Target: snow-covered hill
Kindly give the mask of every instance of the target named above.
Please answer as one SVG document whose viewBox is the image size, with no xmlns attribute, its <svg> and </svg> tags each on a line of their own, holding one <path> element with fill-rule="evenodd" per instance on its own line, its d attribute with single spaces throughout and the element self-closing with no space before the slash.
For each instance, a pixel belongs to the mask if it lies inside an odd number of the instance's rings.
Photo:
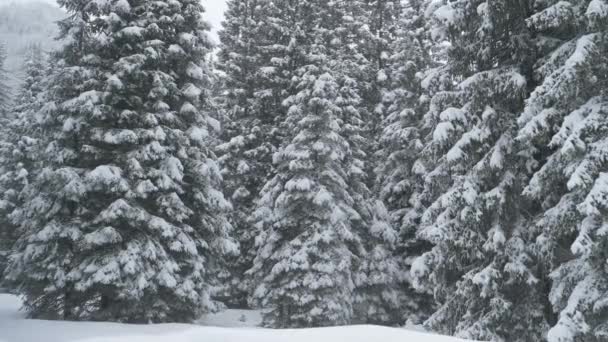
<svg viewBox="0 0 608 342">
<path fill-rule="evenodd" d="M 332 342 L 368 342 L 372 341 L 389 342 L 459 342 L 463 341 L 454 338 L 428 334 L 406 330 L 371 326 L 356 326 L 316 329 L 286 330 L 272 330 L 249 327 L 247 322 L 252 323 L 256 321 L 257 315 L 244 312 L 230 312 L 202 319 L 202 324 L 212 324 L 217 326 L 203 326 L 179 324 L 145 325 L 133 325 L 110 323 L 99 323 L 65 322 L 34 320 L 26 320 L 18 310 L 20 303 L 16 297 L 9 295 L 0 295 L 0 342 L 169 342 Z M 227 327 L 233 319 L 233 328 Z"/>
</svg>

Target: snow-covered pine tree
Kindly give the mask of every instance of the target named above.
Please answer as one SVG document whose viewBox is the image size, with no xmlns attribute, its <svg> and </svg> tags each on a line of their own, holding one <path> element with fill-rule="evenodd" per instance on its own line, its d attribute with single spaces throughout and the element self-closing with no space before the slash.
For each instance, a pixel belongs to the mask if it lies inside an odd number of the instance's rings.
<svg viewBox="0 0 608 342">
<path fill-rule="evenodd" d="M 363 15 L 356 18 L 366 25 L 358 32 L 362 39 L 359 47 L 367 62 L 357 80 L 362 91 L 361 94 L 366 112 L 368 134 L 372 140 L 368 152 L 373 153 L 380 149 L 379 138 L 382 134 L 383 126 L 383 121 L 387 114 L 383 96 L 387 86 L 390 63 L 389 59 L 394 54 L 393 47 L 394 42 L 397 38 L 397 33 L 400 19 L 403 14 L 404 6 L 407 6 L 408 0 L 361 0 L 363 7 Z M 370 183 L 374 182 L 372 178 Z M 370 154 L 370 158 L 374 156 Z"/>
<path fill-rule="evenodd" d="M 354 137 L 343 118 L 352 112 L 352 102 L 357 100 L 346 82 L 345 66 L 336 64 L 332 58 L 341 45 L 335 24 L 342 21 L 342 10 L 347 3 L 306 0 L 291 5 L 290 11 L 297 14 L 293 27 L 289 58 L 304 64 L 297 69 L 293 82 L 297 93 L 284 101 L 290 107 L 284 125 L 286 134 L 291 141 L 283 146 L 274 156 L 277 172 L 276 176 L 266 184 L 253 217 L 262 233 L 256 238 L 257 255 L 250 273 L 256 276 L 256 289 L 254 297 L 262 307 L 268 308 L 264 318 L 265 325 L 276 327 L 322 326 L 348 324 L 353 320 L 354 282 L 360 258 L 365 252 L 360 235 L 360 227 L 364 226 L 364 216 L 357 210 L 366 204 L 355 202 L 361 197 L 360 188 L 348 181 L 353 169 L 359 166 L 348 139 Z"/>
<path fill-rule="evenodd" d="M 4 118 L 7 114 L 10 104 L 11 97 L 10 92 L 10 88 L 8 82 L 8 74 L 5 68 L 5 64 L 7 55 L 6 47 L 3 42 L 0 42 L 0 118 Z"/>
<path fill-rule="evenodd" d="M 25 76 L 19 92 L 16 96 L 14 102 L 13 112 L 20 113 L 31 113 L 37 111 L 41 100 L 38 97 L 43 91 L 45 75 L 46 77 L 49 72 L 46 61 L 47 57 L 39 43 L 32 43 L 27 49 L 24 60 L 23 68 Z"/>
<path fill-rule="evenodd" d="M 432 300 L 431 296 L 415 292 L 410 283 L 409 272 L 410 264 L 415 257 L 419 256 L 429 248 L 428 244 L 418 239 L 416 235 L 424 206 L 420 197 L 423 182 L 421 173 L 416 162 L 423 145 L 423 137 L 421 131 L 422 116 L 428 109 L 428 97 L 422 87 L 422 82 L 432 63 L 427 44 L 429 40 L 425 15 L 425 1 L 411 0 L 404 4 L 395 37 L 390 46 L 391 55 L 387 59 L 385 87 L 383 89 L 383 100 L 386 116 L 383 122 L 383 130 L 380 140 L 380 148 L 375 157 L 378 162 L 375 172 L 376 176 L 376 192 L 388 211 L 389 221 L 399 233 L 396 254 L 400 263 L 402 292 L 397 302 L 401 319 L 419 323 L 432 312 Z"/>
<path fill-rule="evenodd" d="M 4 44 L 0 41 L 0 177 L 7 173 L 9 165 L 7 158 L 11 150 L 11 146 L 5 137 L 10 133 L 8 126 L 11 120 L 8 111 L 10 96 L 7 77 L 8 75 L 4 67 L 7 55 Z M 2 273 L 3 273 L 9 248 L 11 244 L 12 227 L 8 223 L 8 219 L 6 213 L 10 211 L 12 207 L 12 202 L 6 200 L 8 190 L 0 179 L 0 282 L 2 279 Z"/>
<path fill-rule="evenodd" d="M 346 324 L 352 320 L 352 303 L 353 287 L 352 270 L 355 254 L 359 249 L 351 250 L 360 244 L 352 228 L 352 220 L 359 217 L 353 207 L 354 201 L 348 192 L 347 176 L 342 164 L 348 152 L 348 144 L 339 134 L 338 107 L 334 105 L 338 85 L 329 73 L 317 74 L 317 70 L 311 70 L 301 76 L 302 92 L 292 99 L 289 121 L 298 132 L 291 143 L 275 154 L 275 160 L 278 165 L 278 175 L 266 185 L 256 214 L 264 228 L 257 240 L 259 251 L 250 272 L 260 278 L 254 295 L 268 311 L 265 315 L 265 325 L 276 327 L 324 326 Z"/>
<path fill-rule="evenodd" d="M 539 232 L 537 251 L 544 258 L 546 270 L 551 270 L 552 287 L 549 299 L 560 319 L 548 334 L 548 342 L 598 342 L 608 340 L 608 272 L 606 268 L 608 239 L 606 234 L 608 206 L 608 98 L 606 93 L 608 77 L 608 2 L 604 0 L 584 0 L 580 1 L 554 1 L 538 2 L 535 13 L 528 19 L 528 24 L 538 38 L 538 49 L 542 57 L 535 66 L 535 74 L 538 84 L 528 101 L 520 122 L 519 138 L 526 147 L 525 154 L 536 158 L 536 163 L 529 166 L 535 172 L 525 191 L 526 196 L 537 202 L 540 209 L 532 221 L 530 230 Z"/>
<path fill-rule="evenodd" d="M 222 73 L 223 90 L 220 96 L 221 109 L 225 122 L 222 137 L 225 142 L 218 147 L 226 193 L 231 198 L 233 206 L 232 223 L 241 246 L 241 253 L 236 259 L 231 261 L 227 285 L 222 294 L 228 304 L 241 307 L 247 306 L 247 298 L 251 291 L 251 279 L 244 274 L 251 266 L 255 256 L 254 241 L 256 234 L 255 227 L 249 220 L 262 187 L 273 175 L 272 155 L 278 147 L 280 140 L 278 125 L 284 118 L 284 109 L 278 94 L 285 90 L 284 86 L 288 81 L 282 71 L 285 66 L 273 65 L 272 57 L 281 57 L 282 51 L 270 51 L 264 46 L 270 42 L 276 46 L 286 43 L 282 35 L 274 36 L 268 21 L 271 3 L 265 0 L 234 0 L 228 2 L 223 29 L 220 33 L 221 48 L 218 54 L 218 66 Z"/>
<path fill-rule="evenodd" d="M 37 128 L 35 115 L 42 105 L 40 96 L 43 90 L 45 76 L 47 72 L 44 55 L 39 45 L 33 44 L 27 51 L 24 64 L 25 80 L 14 102 L 14 106 L 10 111 L 10 116 L 1 129 L 2 133 L 0 140 L 0 241 L 0 253 L 6 256 L 17 234 L 15 226 L 10 219 L 10 215 L 15 208 L 19 206 L 19 195 L 25 186 L 35 177 L 35 173 L 39 166 L 39 158 L 34 153 L 38 150 L 37 137 L 40 133 Z M 0 260 L 0 279 L 4 269 L 5 262 Z"/>
<path fill-rule="evenodd" d="M 360 210 L 363 218 L 354 222 L 355 231 L 363 245 L 363 250 L 358 263 L 354 269 L 355 288 L 354 307 L 354 323 L 401 326 L 410 318 L 410 312 L 403 311 L 408 306 L 404 304 L 400 286 L 400 281 L 405 273 L 401 266 L 399 256 L 395 252 L 398 245 L 398 234 L 390 222 L 390 216 L 383 203 L 379 201 L 372 202 L 368 199 L 361 203 L 355 196 L 355 209 Z M 362 196 L 357 193 L 358 199 Z"/>
<path fill-rule="evenodd" d="M 354 312 L 353 322 L 363 323 L 399 325 L 404 322 L 398 299 L 398 281 L 400 272 L 397 261 L 392 253 L 397 241 L 397 233 L 388 222 L 388 218 L 381 202 L 374 203 L 374 197 L 367 184 L 371 178 L 368 166 L 372 143 L 366 131 L 368 115 L 366 103 L 361 94 L 366 92 L 365 71 L 369 66 L 369 61 L 361 50 L 365 47 L 362 43 L 367 31 L 365 13 L 365 2 L 359 0 L 333 1 L 328 3 L 326 15 L 330 18 L 320 33 L 327 50 L 328 67 L 339 87 L 336 103 L 340 110 L 339 118 L 342 123 L 341 134 L 349 145 L 350 153 L 346 161 L 347 182 L 354 200 L 354 208 L 362 218 L 353 222 L 353 230 L 363 243 L 364 250 L 360 257 L 359 263 L 353 267 L 355 283 Z"/>
<path fill-rule="evenodd" d="M 50 137 L 46 152 L 45 168 L 24 191 L 24 205 L 11 216 L 22 231 L 9 261 L 7 279 L 24 294 L 26 309 L 30 316 L 84 320 L 93 319 L 136 322 L 188 321 L 216 306 L 210 299 L 210 286 L 215 275 L 215 267 L 224 254 L 235 252 L 236 246 L 228 237 L 230 226 L 225 216 L 230 207 L 220 191 L 221 175 L 209 142 L 217 124 L 205 112 L 209 72 L 204 61 L 210 50 L 207 25 L 202 19 L 203 8 L 198 0 L 138 1 L 116 0 L 98 1 L 61 0 L 59 2 L 71 15 L 59 25 L 68 43 L 58 54 L 57 72 L 49 89 L 49 102 L 42 110 L 43 124 Z"/>
<path fill-rule="evenodd" d="M 451 44 L 448 52 L 447 71 L 456 85 L 452 91 L 439 92 L 432 97 L 429 111 L 425 116 L 423 126 L 434 128 L 422 151 L 420 159 L 426 170 L 422 197 L 432 203 L 422 216 L 419 236 L 435 246 L 413 263 L 411 272 L 417 286 L 433 290 L 440 308 L 426 321 L 426 326 L 435 331 L 475 340 L 510 341 L 541 341 L 547 328 L 543 302 L 542 283 L 538 277 L 537 263 L 533 258 L 531 243 L 533 237 L 527 229 L 524 213 L 528 205 L 520 194 L 526 180 L 525 159 L 516 153 L 517 118 L 522 110 L 531 80 L 528 66 L 534 63 L 534 45 L 525 21 L 532 8 L 528 1 L 495 0 L 459 0 L 447 2 L 435 10 L 435 17 L 444 24 L 432 29 L 433 34 L 440 37 L 444 33 Z"/>
</svg>

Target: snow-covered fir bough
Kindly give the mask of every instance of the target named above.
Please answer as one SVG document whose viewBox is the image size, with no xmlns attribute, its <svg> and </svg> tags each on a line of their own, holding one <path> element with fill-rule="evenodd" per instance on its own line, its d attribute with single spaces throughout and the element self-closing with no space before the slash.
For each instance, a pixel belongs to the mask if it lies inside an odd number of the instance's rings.
<svg viewBox="0 0 608 342">
<path fill-rule="evenodd" d="M 544 286 L 532 249 L 533 235 L 526 227 L 526 211 L 530 205 L 521 194 L 527 180 L 526 158 L 517 153 L 517 121 L 532 83 L 531 66 L 535 61 L 533 38 L 525 20 L 532 8 L 528 1 L 492 0 L 457 0 L 433 8 L 435 39 L 448 39 L 447 65 L 442 72 L 451 79 L 452 86 L 433 95 L 422 126 L 432 127 L 418 158 L 424 169 L 424 188 L 420 196 L 429 204 L 422 216 L 418 235 L 435 246 L 413 264 L 412 273 L 418 286 L 433 291 L 439 307 L 426 323 L 429 328 L 444 333 L 475 340 L 510 341 L 541 341 L 547 328 L 546 299 L 543 293 Z"/>
<path fill-rule="evenodd" d="M 538 232 L 535 246 L 552 281 L 551 291 L 547 294 L 559 321 L 548 333 L 548 342 L 597 342 L 608 340 L 608 278 L 606 249 L 608 245 L 606 226 L 608 204 L 606 200 L 608 193 L 608 104 L 606 94 L 608 83 L 608 2 L 604 0 L 586 0 L 582 1 L 556 1 L 538 2 L 534 14 L 528 18 L 527 24 L 535 34 L 540 57 L 533 70 L 538 85 L 528 99 L 523 114 L 519 119 L 520 127 L 518 138 L 527 149 L 524 154 L 537 157 L 533 175 L 523 194 L 539 204 L 536 214 L 529 222 L 531 230 Z"/>
</svg>

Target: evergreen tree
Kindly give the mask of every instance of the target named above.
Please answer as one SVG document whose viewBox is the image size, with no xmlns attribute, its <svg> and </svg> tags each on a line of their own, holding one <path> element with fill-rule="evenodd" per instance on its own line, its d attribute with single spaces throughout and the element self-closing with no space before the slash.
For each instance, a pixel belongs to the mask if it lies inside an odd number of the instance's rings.
<svg viewBox="0 0 608 342">
<path fill-rule="evenodd" d="M 419 322 L 429 315 L 432 306 L 431 296 L 413 291 L 408 275 L 411 261 L 428 249 L 428 245 L 416 237 L 417 230 L 424 207 L 420 196 L 423 170 L 416 162 L 423 145 L 423 136 L 421 124 L 422 114 L 428 110 L 428 96 L 422 86 L 425 74 L 431 67 L 431 59 L 428 50 L 427 23 L 424 12 L 426 9 L 424 1 L 410 0 L 403 8 L 399 26 L 390 47 L 391 54 L 387 60 L 385 88 L 383 90 L 383 101 L 387 117 L 383 122 L 383 130 L 380 140 L 381 149 L 375 154 L 379 164 L 375 169 L 377 194 L 387 208 L 390 222 L 399 232 L 396 254 L 400 263 L 402 290 L 398 308 L 403 319 Z"/>
<path fill-rule="evenodd" d="M 203 8 L 198 0 L 152 1 L 148 0 L 127 1 L 123 0 L 99 1 L 61 0 L 59 4 L 71 14 L 59 26 L 68 43 L 58 54 L 57 71 L 48 90 L 49 101 L 41 111 L 41 122 L 49 137 L 45 145 L 44 167 L 23 192 L 24 204 L 11 215 L 21 232 L 9 261 L 7 279 L 24 294 L 25 308 L 32 317 L 139 322 L 189 321 L 216 306 L 210 299 L 210 288 L 223 255 L 235 252 L 237 246 L 227 237 L 231 227 L 224 216 L 229 207 L 220 190 L 221 175 L 210 145 L 218 123 L 207 114 L 209 73 L 205 59 L 210 50 L 207 24 L 201 19 Z"/>
<path fill-rule="evenodd" d="M 6 160 L 11 150 L 11 146 L 5 137 L 10 133 L 8 126 L 11 120 L 8 110 L 9 105 L 10 95 L 7 79 L 8 74 L 4 68 L 4 64 L 7 57 L 5 47 L 0 41 L 0 177 L 7 173 L 9 165 Z M 6 213 L 12 209 L 12 201 L 7 200 L 8 190 L 0 179 L 0 280 L 2 280 L 2 274 L 5 266 L 7 253 L 11 243 L 11 228 L 6 217 Z"/>
<path fill-rule="evenodd" d="M 0 118 L 4 119 L 7 114 L 9 108 L 11 96 L 10 93 L 10 88 L 8 84 L 8 74 L 5 68 L 5 64 L 7 56 L 6 46 L 0 41 Z"/>
<path fill-rule="evenodd" d="M 528 24 L 538 38 L 537 43 L 541 57 L 534 70 L 538 85 L 527 102 L 520 124 L 519 139 L 526 148 L 523 153 L 534 158 L 529 168 L 536 171 L 525 189 L 526 196 L 538 203 L 538 213 L 531 222 L 530 230 L 539 232 L 536 245 L 538 254 L 543 257 L 545 269 L 551 270 L 552 287 L 549 298 L 560 318 L 548 335 L 548 342 L 605 341 L 608 337 L 607 315 L 608 275 L 605 267 L 607 259 L 606 214 L 608 143 L 608 104 L 606 94 L 608 59 L 608 2 L 601 0 L 551 1 L 538 3 L 534 14 L 528 20 Z"/>
<path fill-rule="evenodd" d="M 387 109 L 383 100 L 384 94 L 390 86 L 389 75 L 392 62 L 390 60 L 396 51 L 393 50 L 395 41 L 399 39 L 398 34 L 401 19 L 405 9 L 409 4 L 409 0 L 362 0 L 364 14 L 360 17 L 366 28 L 360 31 L 362 42 L 359 47 L 362 51 L 367 61 L 362 75 L 357 79 L 362 91 L 361 95 L 365 104 L 368 134 L 372 140 L 368 152 L 373 153 L 379 150 L 382 146 L 379 142 L 379 138 L 382 134 L 383 128 L 383 121 L 387 115 Z M 375 181 L 371 178 L 370 182 Z"/>
<path fill-rule="evenodd" d="M 0 245 L 3 254 L 7 254 L 17 234 L 16 230 L 10 219 L 11 212 L 20 205 L 19 196 L 24 186 L 34 179 L 39 157 L 34 154 L 38 147 L 38 132 L 36 123 L 36 114 L 42 105 L 40 96 L 43 91 L 46 68 L 43 52 L 38 45 L 32 45 L 28 50 L 24 64 L 25 70 L 25 81 L 15 100 L 15 104 L 2 130 L 2 137 L 0 143 L 0 237 L 3 241 Z M 2 260 L 0 267 L 0 276 L 2 275 L 6 261 Z"/>
<path fill-rule="evenodd" d="M 303 64 L 296 71 L 293 83 L 297 93 L 283 102 L 290 107 L 284 125 L 285 132 L 291 141 L 280 148 L 273 158 L 278 172 L 264 187 L 261 200 L 253 216 L 261 232 L 256 241 L 258 252 L 253 267 L 249 272 L 257 277 L 254 298 L 264 307 L 269 308 L 265 315 L 265 325 L 276 327 L 322 326 L 348 324 L 353 320 L 355 281 L 362 280 L 359 276 L 361 257 L 366 253 L 361 239 L 362 229 L 370 229 L 371 220 L 365 221 L 370 215 L 366 190 L 359 177 L 362 171 L 359 157 L 358 132 L 360 125 L 356 108 L 358 92 L 349 78 L 350 60 L 338 61 L 337 56 L 345 57 L 343 48 L 347 46 L 348 32 L 343 32 L 345 20 L 350 10 L 348 2 L 303 1 L 295 5 L 286 2 L 282 4 L 298 15 L 292 34 L 289 59 Z"/>
<path fill-rule="evenodd" d="M 27 49 L 25 56 L 23 68 L 25 76 L 23 84 L 15 99 L 14 107 L 11 109 L 18 115 L 27 112 L 32 113 L 39 109 L 41 100 L 38 96 L 43 92 L 45 85 L 45 77 L 50 73 L 46 61 L 46 56 L 40 45 L 36 43 L 32 43 Z"/>
<path fill-rule="evenodd" d="M 354 208 L 362 218 L 353 222 L 354 231 L 363 243 L 363 250 L 358 264 L 353 268 L 355 283 L 354 312 L 354 322 L 377 324 L 399 325 L 405 321 L 398 298 L 400 270 L 396 258 L 393 252 L 397 242 L 397 233 L 389 223 L 389 218 L 381 202 L 376 203 L 374 194 L 368 187 L 368 183 L 373 177 L 370 171 L 373 141 L 366 130 L 368 125 L 369 115 L 365 98 L 366 91 L 365 72 L 371 63 L 362 50 L 361 40 L 367 37 L 366 11 L 365 1 L 331 1 L 327 7 L 327 14 L 330 18 L 321 34 L 327 48 L 328 66 L 339 87 L 336 103 L 340 109 L 340 119 L 343 123 L 341 134 L 347 142 L 351 152 L 347 159 L 347 182 L 354 200 Z"/>
<path fill-rule="evenodd" d="M 255 255 L 254 242 L 256 232 L 254 225 L 249 220 L 262 187 L 273 175 L 272 155 L 280 143 L 278 124 L 284 119 L 284 111 L 279 94 L 284 88 L 283 72 L 284 66 L 273 64 L 273 57 L 283 57 L 281 51 L 269 51 L 263 44 L 281 44 L 284 37 L 280 35 L 275 35 L 266 21 L 270 4 L 264 0 L 233 0 L 228 3 L 228 8 L 225 14 L 224 29 L 220 32 L 221 48 L 218 54 L 219 62 L 218 67 L 223 73 L 223 91 L 221 95 L 220 105 L 225 121 L 223 136 L 225 142 L 218 147 L 226 191 L 232 200 L 234 208 L 232 216 L 232 221 L 242 249 L 241 255 L 231 262 L 231 270 L 228 285 L 223 295 L 230 304 L 242 307 L 247 305 L 247 298 L 251 291 L 250 278 L 243 275 L 251 266 Z"/>
<path fill-rule="evenodd" d="M 419 161 L 426 170 L 422 198 L 430 204 L 422 216 L 419 236 L 435 246 L 415 261 L 411 271 L 417 286 L 432 290 L 440 307 L 425 323 L 432 330 L 469 339 L 501 341 L 541 341 L 548 323 L 544 314 L 543 285 L 530 247 L 533 236 L 527 229 L 524 213 L 528 205 L 520 193 L 526 181 L 525 159 L 516 152 L 517 119 L 523 108 L 531 79 L 529 66 L 533 64 L 534 48 L 525 20 L 532 10 L 528 1 L 492 0 L 459 0 L 449 2 L 434 11 L 436 19 L 443 24 L 432 29 L 433 34 L 440 38 L 443 34 L 450 42 L 446 69 L 455 85 L 454 89 L 433 94 L 429 111 L 424 118 L 423 127 L 432 127 L 432 132 L 422 150 Z"/>
<path fill-rule="evenodd" d="M 383 203 L 379 201 L 375 202 L 364 202 L 368 206 L 362 220 L 355 221 L 358 235 L 363 244 L 363 250 L 355 269 L 354 323 L 401 326 L 409 319 L 416 320 L 404 301 L 412 298 L 403 298 L 400 287 L 404 271 L 399 261 L 399 255 L 395 253 L 399 242 L 398 234 L 390 223 L 390 216 Z M 361 207 L 355 198 L 355 208 Z"/>
<path fill-rule="evenodd" d="M 289 121 L 300 132 L 294 138 L 292 143 L 281 149 L 274 157 L 279 166 L 277 176 L 265 186 L 261 203 L 256 213 L 265 229 L 258 238 L 259 251 L 251 272 L 261 277 L 254 296 L 261 301 L 262 306 L 272 308 L 265 315 L 265 324 L 275 327 L 321 326 L 347 324 L 352 318 L 352 298 L 353 286 L 352 271 L 354 252 L 351 248 L 360 244 L 352 230 L 351 220 L 359 216 L 353 208 L 354 201 L 347 191 L 346 174 L 341 164 L 346 157 L 348 144 L 337 132 L 339 125 L 337 114 L 338 108 L 332 103 L 337 95 L 337 85 L 329 73 L 315 75 L 314 70 L 302 75 L 302 92 L 298 98 L 293 98 Z"/>
</svg>

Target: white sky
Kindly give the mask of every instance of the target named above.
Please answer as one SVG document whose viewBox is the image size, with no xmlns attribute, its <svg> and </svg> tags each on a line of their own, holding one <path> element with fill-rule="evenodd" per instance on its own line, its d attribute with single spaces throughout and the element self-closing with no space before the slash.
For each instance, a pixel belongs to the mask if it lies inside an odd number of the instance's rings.
<svg viewBox="0 0 608 342">
<path fill-rule="evenodd" d="M 226 0 L 202 0 L 203 4 L 207 11 L 205 15 L 208 21 L 212 24 L 214 36 L 216 36 L 217 30 L 221 29 L 221 23 L 223 19 L 223 14 L 226 9 Z"/>
<path fill-rule="evenodd" d="M 217 39 L 217 32 L 221 27 L 221 23 L 223 19 L 223 14 L 226 8 L 226 0 L 201 0 L 207 11 L 205 14 L 205 18 L 212 24 L 213 28 L 213 36 Z M 38 1 L 42 1 L 50 3 L 56 3 L 55 0 L 0 0 L 0 4 L 15 2 Z"/>
</svg>

